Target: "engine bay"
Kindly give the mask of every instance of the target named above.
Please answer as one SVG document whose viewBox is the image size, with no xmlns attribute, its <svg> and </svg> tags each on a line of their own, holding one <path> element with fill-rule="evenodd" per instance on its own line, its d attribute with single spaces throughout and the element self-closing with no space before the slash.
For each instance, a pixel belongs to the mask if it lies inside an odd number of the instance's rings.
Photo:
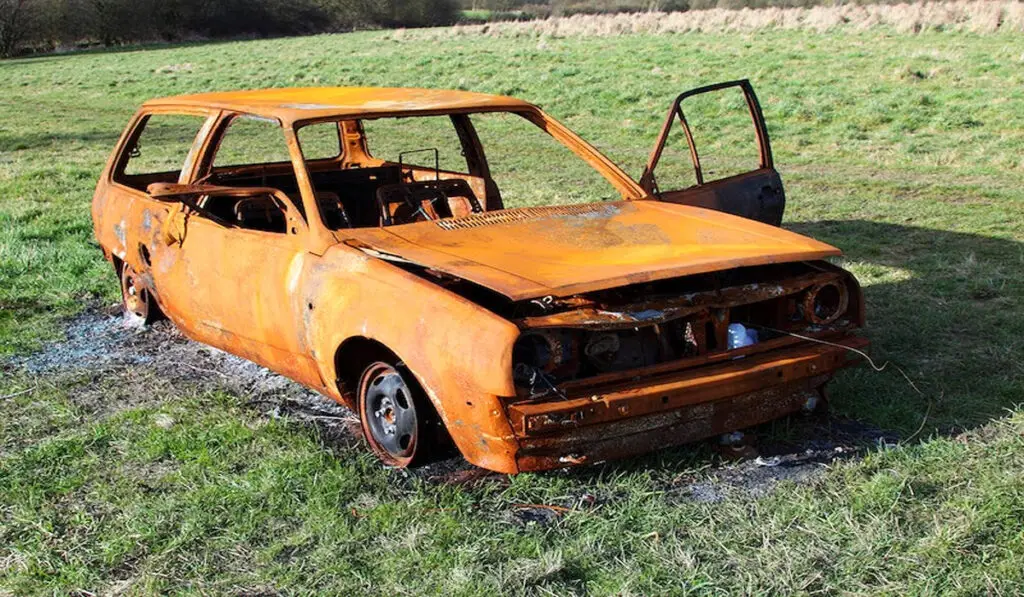
<svg viewBox="0 0 1024 597">
<path fill-rule="evenodd" d="M 546 297 L 519 306 L 520 316 L 513 320 L 523 330 L 513 349 L 513 375 L 520 397 L 536 398 L 560 393 L 565 384 L 618 372 L 638 371 L 670 364 L 699 364 L 713 357 L 756 352 L 794 338 L 792 334 L 820 337 L 843 333 L 864 323 L 858 285 L 846 271 L 823 261 L 751 267 L 613 289 L 564 298 Z"/>
</svg>

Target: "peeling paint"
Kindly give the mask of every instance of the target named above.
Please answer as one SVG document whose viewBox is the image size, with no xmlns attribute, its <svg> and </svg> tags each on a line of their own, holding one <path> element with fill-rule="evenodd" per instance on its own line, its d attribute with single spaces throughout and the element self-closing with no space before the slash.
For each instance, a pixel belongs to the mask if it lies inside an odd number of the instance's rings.
<svg viewBox="0 0 1024 597">
<path fill-rule="evenodd" d="M 122 256 L 124 251 L 127 246 L 126 233 L 126 224 L 123 218 L 119 223 L 114 226 L 114 232 L 117 239 L 120 244 Z"/>
</svg>

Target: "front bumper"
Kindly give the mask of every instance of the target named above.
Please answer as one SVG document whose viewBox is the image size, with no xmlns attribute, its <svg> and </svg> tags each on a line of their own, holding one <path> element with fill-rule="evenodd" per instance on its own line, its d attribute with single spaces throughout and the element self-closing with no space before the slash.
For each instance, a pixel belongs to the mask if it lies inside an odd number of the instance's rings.
<svg viewBox="0 0 1024 597">
<path fill-rule="evenodd" d="M 691 442 L 767 422 L 801 410 L 837 370 L 856 361 L 856 354 L 843 347 L 865 350 L 868 340 L 850 335 L 833 341 L 837 346 L 806 342 L 783 349 L 599 388 L 587 388 L 586 395 L 514 403 L 508 406 L 509 420 L 519 441 L 516 463 L 520 471 L 543 470 L 638 455 L 659 448 Z"/>
</svg>

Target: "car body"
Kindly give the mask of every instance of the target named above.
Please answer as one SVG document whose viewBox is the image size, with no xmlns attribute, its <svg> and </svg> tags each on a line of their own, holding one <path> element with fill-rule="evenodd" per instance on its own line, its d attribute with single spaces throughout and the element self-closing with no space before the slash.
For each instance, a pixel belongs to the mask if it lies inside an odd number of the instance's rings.
<svg viewBox="0 0 1024 597">
<path fill-rule="evenodd" d="M 854 333 L 864 322 L 863 298 L 854 276 L 826 260 L 841 253 L 834 247 L 780 228 L 785 200 L 757 100 L 748 82 L 738 81 L 695 90 L 677 97 L 639 183 L 536 105 L 514 98 L 459 91 L 375 88 L 268 89 L 171 97 L 145 102 L 125 129 L 98 183 L 92 207 L 96 239 L 120 276 L 126 309 L 149 320 L 165 314 L 189 337 L 253 361 L 357 410 L 370 445 L 385 461 L 402 467 L 441 455 L 448 440 L 472 464 L 503 473 L 548 469 L 627 456 L 748 427 L 815 406 L 824 384 L 867 343 Z M 690 97 L 722 91 L 737 92 L 754 128 L 758 162 L 747 172 L 707 182 L 682 107 Z M 675 127 L 683 127 L 698 182 L 682 190 L 661 190 L 654 175 Z M 452 126 L 453 149 L 421 148 L 426 122 Z M 505 207 L 529 194 L 561 196 L 562 205 Z M 588 204 L 573 194 L 589 188 L 589 175 L 610 195 Z M 490 148 L 510 153 L 506 179 L 496 171 Z M 378 143 L 367 131 L 395 131 Z M 519 136 L 516 122 L 533 131 Z"/>
</svg>

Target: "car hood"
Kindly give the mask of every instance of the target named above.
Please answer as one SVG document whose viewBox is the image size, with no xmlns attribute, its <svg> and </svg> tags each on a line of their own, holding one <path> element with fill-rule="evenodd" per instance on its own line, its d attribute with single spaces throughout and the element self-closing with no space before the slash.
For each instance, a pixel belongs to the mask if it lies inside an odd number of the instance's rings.
<svg viewBox="0 0 1024 597">
<path fill-rule="evenodd" d="M 667 278 L 756 265 L 817 259 L 842 254 L 836 247 L 776 227 L 711 210 L 647 200 L 501 210 L 455 219 L 422 222 L 374 229 L 352 229 L 337 232 L 342 242 L 383 258 L 411 262 L 474 282 L 516 300 L 549 295 L 564 296 L 600 289 Z"/>
</svg>

